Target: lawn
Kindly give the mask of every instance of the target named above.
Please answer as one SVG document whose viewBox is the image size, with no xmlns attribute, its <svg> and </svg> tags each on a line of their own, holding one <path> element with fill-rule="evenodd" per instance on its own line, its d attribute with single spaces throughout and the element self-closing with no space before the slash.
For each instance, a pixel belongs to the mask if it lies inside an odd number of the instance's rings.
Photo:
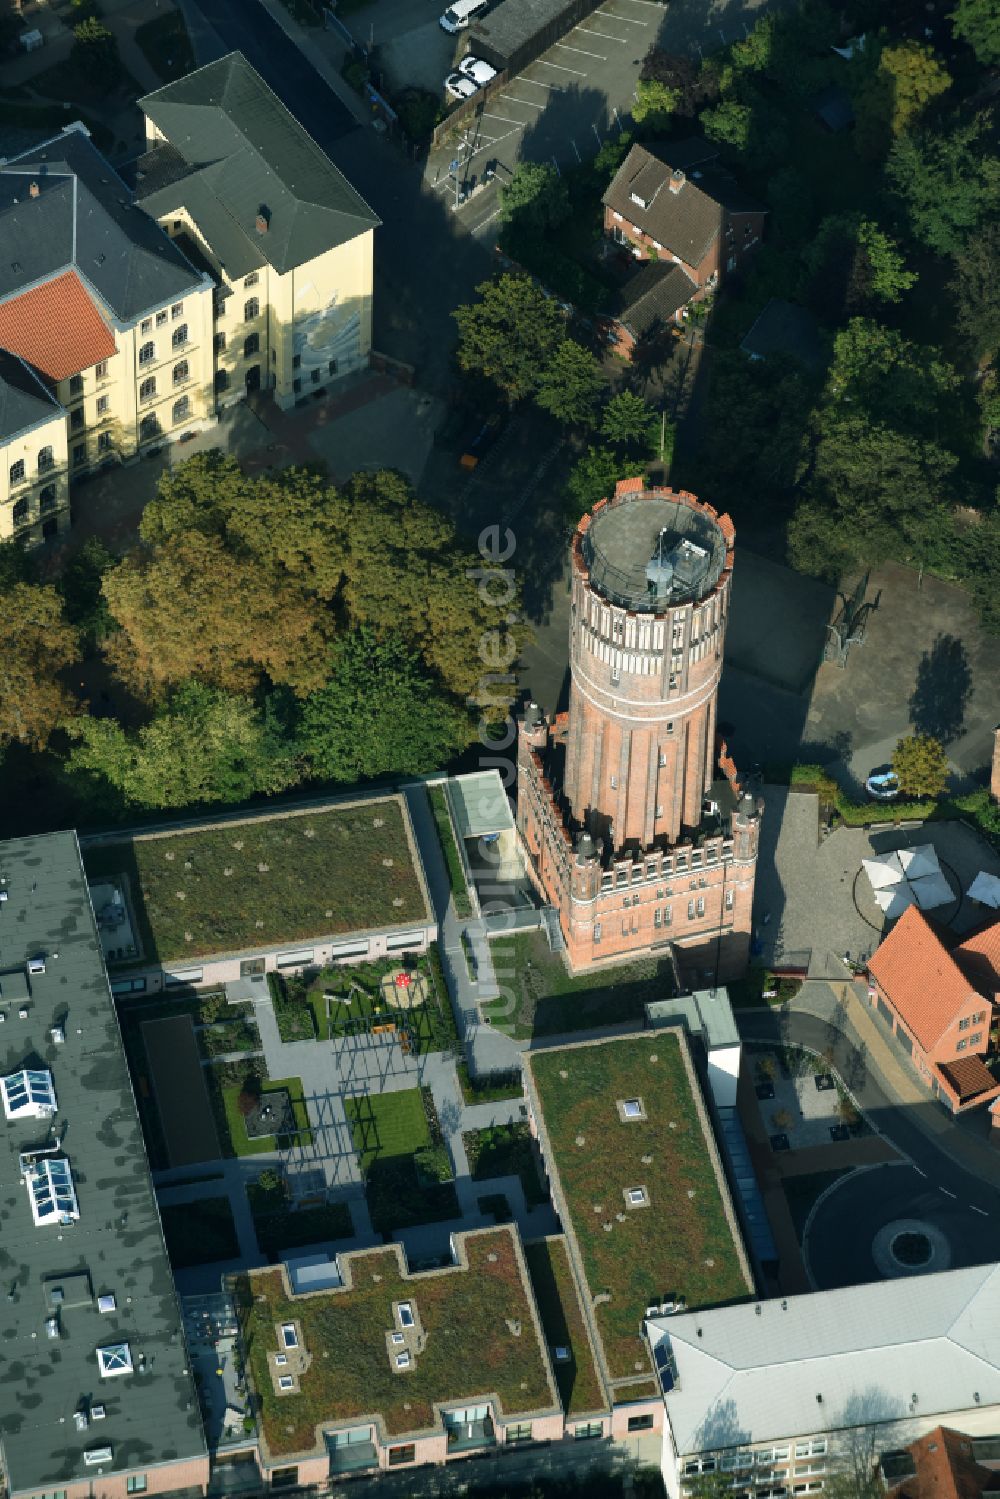
<svg viewBox="0 0 1000 1499">
<path fill-rule="evenodd" d="M 569 1360 L 556 1360 L 553 1353 L 553 1369 L 566 1415 L 577 1416 L 606 1409 L 607 1403 L 597 1369 L 569 1260 L 567 1247 L 563 1238 L 551 1237 L 525 1245 L 525 1256 L 546 1341 L 550 1349 L 567 1348 L 570 1354 Z"/>
<path fill-rule="evenodd" d="M 420 1089 L 414 1089 L 350 1098 L 345 1101 L 345 1109 L 362 1170 L 366 1175 L 374 1162 L 387 1157 L 410 1156 L 432 1143 Z"/>
<path fill-rule="evenodd" d="M 527 1124 L 503 1124 L 464 1133 L 463 1138 L 473 1180 L 480 1181 L 511 1175 L 519 1175 L 528 1208 L 548 1201 L 548 1193 L 540 1177 L 531 1135 Z"/>
<path fill-rule="evenodd" d="M 279 1149 L 287 1149 L 294 1145 L 310 1145 L 312 1141 L 308 1111 L 304 1099 L 301 1079 L 296 1077 L 279 1080 L 261 1080 L 248 1064 L 245 1076 L 241 1079 L 221 1081 L 219 1085 L 228 1139 L 232 1154 L 239 1157 L 272 1152 Z M 244 1118 L 239 1109 L 238 1100 L 244 1089 L 265 1094 L 280 1090 L 288 1090 L 298 1132 L 296 1135 L 264 1136 L 251 1139 L 247 1133 Z M 210 1076 L 217 1070 L 209 1069 Z"/>
<path fill-rule="evenodd" d="M 732 982 L 727 987 L 733 1009 L 751 1007 L 779 1007 L 793 998 L 801 987 L 802 979 L 772 975 L 766 968 L 754 966 L 749 968 L 743 978 Z"/>
<path fill-rule="evenodd" d="M 559 954 L 553 953 L 540 930 L 502 937 L 491 942 L 491 955 L 502 998 L 482 1005 L 483 1017 L 515 1039 L 572 1032 L 627 1021 L 642 1021 L 644 1003 L 671 996 L 673 985 L 668 961 L 649 958 L 618 965 L 601 972 L 570 976 Z"/>
<path fill-rule="evenodd" d="M 259 1246 L 263 1254 L 274 1256 L 284 1250 L 353 1237 L 354 1231 L 350 1211 L 344 1202 L 291 1210 L 288 1205 L 287 1195 L 283 1185 L 273 1190 L 259 1182 L 247 1184 L 246 1190 Z"/>
<path fill-rule="evenodd" d="M 375 1231 L 385 1234 L 418 1224 L 449 1220 L 461 1216 L 452 1180 L 452 1170 L 429 1087 L 375 1095 L 367 1095 L 345 1100 L 345 1108 L 366 1183 L 366 1198 Z"/>
<path fill-rule="evenodd" d="M 183 18 L 177 10 L 171 10 L 139 26 L 135 33 L 135 41 L 153 69 L 165 83 L 184 77 L 195 69 L 195 59 Z"/>
<path fill-rule="evenodd" d="M 399 796 L 326 810 L 227 822 L 223 825 L 85 847 L 84 860 L 88 875 L 125 875 L 146 958 L 165 962 L 254 949 L 409 922 L 423 923 L 429 916 L 420 878 L 415 868 Z"/>
<path fill-rule="evenodd" d="M 223 1195 L 182 1204 L 161 1206 L 160 1213 L 169 1258 L 174 1272 L 205 1263 L 238 1258 L 239 1246 L 229 1198 Z"/>
<path fill-rule="evenodd" d="M 468 1270 L 456 1267 L 410 1280 L 400 1272 L 401 1256 L 394 1245 L 349 1258 L 353 1289 L 286 1299 L 279 1271 L 266 1271 L 240 1280 L 237 1294 L 246 1350 L 265 1438 L 272 1453 L 292 1453 L 313 1447 L 316 1423 L 342 1423 L 372 1411 L 379 1411 L 391 1436 L 436 1425 L 434 1403 L 454 1399 L 457 1393 L 472 1401 L 496 1392 L 506 1415 L 552 1409 L 555 1404 L 512 1229 L 495 1228 L 467 1239 Z M 277 1348 L 276 1324 L 293 1319 L 301 1324 L 303 1345 L 312 1357 L 297 1394 L 275 1397 L 266 1357 Z M 410 1300 L 426 1339 L 405 1378 L 399 1378 L 386 1353 L 386 1331 L 395 1325 L 393 1303 Z"/>
<path fill-rule="evenodd" d="M 503 1101 L 522 1098 L 524 1094 L 523 1078 L 520 1070 L 504 1073 L 486 1074 L 479 1078 L 472 1078 L 466 1060 L 457 1061 L 456 1070 L 459 1084 L 465 1104 L 473 1105 L 485 1102 Z"/>
<path fill-rule="evenodd" d="M 469 917 L 473 912 L 464 871 L 444 788 L 440 786 L 428 787 L 428 797 L 444 859 L 446 864 L 456 913 L 460 920 Z"/>
<path fill-rule="evenodd" d="M 700 1118 L 677 1035 L 660 1030 L 648 1035 L 525 1054 L 525 1066 L 542 1128 L 542 1146 L 565 1200 L 566 1210 L 554 1195 L 568 1232 L 576 1236 L 591 1296 L 611 1295 L 594 1310 L 612 1379 L 626 1378 L 648 1362 L 640 1331 L 645 1306 L 682 1296 L 690 1308 L 743 1298 L 750 1292 L 709 1150 L 708 1128 Z M 620 1117 L 618 1103 L 639 1099 L 642 1117 L 626 1122 Z M 628 1189 L 645 1188 L 648 1206 L 630 1206 L 625 1199 Z"/>
</svg>

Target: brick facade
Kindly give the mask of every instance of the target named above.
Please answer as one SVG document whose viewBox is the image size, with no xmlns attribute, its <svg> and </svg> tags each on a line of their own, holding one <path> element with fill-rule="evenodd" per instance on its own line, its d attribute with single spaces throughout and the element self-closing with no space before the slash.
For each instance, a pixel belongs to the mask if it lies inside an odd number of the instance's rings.
<svg viewBox="0 0 1000 1499">
<path fill-rule="evenodd" d="M 571 969 L 674 945 L 683 961 L 702 977 L 729 977 L 743 971 L 748 955 L 760 807 L 740 794 L 731 761 L 721 765 L 732 816 L 705 823 L 705 805 L 717 764 L 715 715 L 732 576 L 734 531 L 730 521 L 685 492 L 645 489 L 639 479 L 620 482 L 613 498 L 585 516 L 574 538 L 570 643 L 571 689 L 569 712 L 548 723 L 531 708 L 519 727 L 517 823 L 534 881 L 559 914 Z M 719 573 L 709 589 L 650 608 L 631 609 L 594 584 L 588 569 L 583 538 L 607 507 L 641 503 L 648 499 L 666 500 L 692 512 L 718 531 Z M 562 785 L 557 794 L 549 766 L 562 763 Z"/>
</svg>

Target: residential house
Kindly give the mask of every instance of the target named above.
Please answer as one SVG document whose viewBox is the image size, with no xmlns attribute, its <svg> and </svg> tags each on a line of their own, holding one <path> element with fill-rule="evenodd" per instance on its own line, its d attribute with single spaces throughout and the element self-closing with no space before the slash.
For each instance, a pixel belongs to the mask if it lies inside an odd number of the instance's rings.
<svg viewBox="0 0 1000 1499">
<path fill-rule="evenodd" d="M 1000 1493 L 1000 1437 L 974 1437 L 944 1426 L 938 1426 L 900 1451 L 882 1453 L 879 1464 L 882 1480 L 889 1499 L 982 1499 L 983 1495 Z"/>
<path fill-rule="evenodd" d="M 938 1098 L 954 1113 L 985 1104 L 1000 1096 L 1000 1083 L 983 1061 L 989 1052 L 995 987 L 990 988 L 990 951 L 996 962 L 1000 920 L 950 951 L 938 931 L 916 905 L 908 907 L 868 962 L 869 1000 L 914 1064 L 917 1072 Z"/>
<path fill-rule="evenodd" d="M 0 1159 L 4 1196 L 4 1350 L 0 1397 L 0 1460 L 9 1499 L 126 1499 L 126 1495 L 204 1494 L 209 1478 L 209 1454 L 140 1125 L 75 833 L 64 832 L 0 842 L 2 950 L 0 957 L 0 1097 Z"/>
<path fill-rule="evenodd" d="M 881 1453 L 895 1452 L 943 1425 L 957 1428 L 995 1454 L 1000 1426 L 1000 1359 L 995 1332 L 1000 1316 L 1000 1265 L 986 1265 L 913 1278 L 909 1277 L 787 1298 L 649 1318 L 645 1325 L 661 1385 L 666 1415 L 662 1470 L 669 1499 L 681 1499 L 702 1474 L 730 1474 L 733 1487 L 754 1499 L 821 1493 L 833 1473 L 874 1474 Z"/>
<path fill-rule="evenodd" d="M 288 408 L 367 364 L 372 339 L 373 237 L 379 219 L 240 53 L 233 53 L 140 100 L 146 119 L 147 152 L 136 163 L 137 200 L 211 279 L 215 289 L 215 392 L 221 407 L 258 389 L 270 390 L 281 407 Z"/>
<path fill-rule="evenodd" d="M 641 295 L 648 297 L 657 278 L 664 282 L 659 315 L 663 321 L 682 321 L 687 305 L 715 290 L 728 275 L 740 269 L 762 238 L 766 209 L 746 194 L 718 164 L 718 150 L 702 140 L 694 139 L 660 146 L 634 145 L 603 196 L 605 234 L 639 261 L 652 261 L 663 270 L 661 278 L 647 273 Z M 631 324 L 642 321 L 635 303 L 641 299 L 625 290 L 619 314 L 607 326 L 608 337 L 625 355 L 631 352 L 638 338 Z"/>
<path fill-rule="evenodd" d="M 0 432 L 0 536 L 16 536 L 31 544 L 65 529 L 69 521 L 68 484 L 108 462 L 131 458 L 215 421 L 212 381 L 212 284 L 132 202 L 129 190 L 92 144 L 85 129 L 77 123 L 44 144 L 0 164 L 0 230 L 6 251 L 0 264 L 0 349 L 7 357 L 0 372 L 8 389 L 21 386 Z M 29 388 L 12 361 L 36 377 Z M 25 403 L 30 395 L 42 403 L 29 414 Z"/>
</svg>

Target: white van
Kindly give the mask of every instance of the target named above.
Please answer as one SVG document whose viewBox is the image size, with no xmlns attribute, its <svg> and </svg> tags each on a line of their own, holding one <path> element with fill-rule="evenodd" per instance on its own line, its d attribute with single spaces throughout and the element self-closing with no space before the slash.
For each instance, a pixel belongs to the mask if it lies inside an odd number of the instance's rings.
<svg viewBox="0 0 1000 1499">
<path fill-rule="evenodd" d="M 485 14 L 489 6 L 489 0 L 453 0 L 452 4 L 440 17 L 439 24 L 447 33 L 455 33 L 468 27 L 472 22 Z"/>
</svg>

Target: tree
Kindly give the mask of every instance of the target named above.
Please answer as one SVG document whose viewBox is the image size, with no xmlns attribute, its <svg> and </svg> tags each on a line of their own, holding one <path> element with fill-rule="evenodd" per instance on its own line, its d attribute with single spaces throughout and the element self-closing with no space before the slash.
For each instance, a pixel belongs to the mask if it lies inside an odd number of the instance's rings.
<svg viewBox="0 0 1000 1499">
<path fill-rule="evenodd" d="M 389 633 L 380 639 L 371 626 L 363 626 L 342 637 L 334 649 L 328 683 L 302 703 L 297 741 L 313 775 L 328 780 L 351 782 L 388 773 L 421 774 L 441 767 L 471 740 L 473 726 L 468 712 L 442 696 L 441 689 L 420 666 L 418 658 L 399 635 Z"/>
<path fill-rule="evenodd" d="M 563 222 L 570 214 L 569 194 L 564 181 L 555 166 L 522 160 L 516 166 L 510 181 L 500 189 L 500 221 L 518 231 L 541 235 Z"/>
<path fill-rule="evenodd" d="M 53 732 L 77 711 L 76 700 L 59 679 L 59 673 L 79 661 L 77 632 L 66 622 L 62 601 L 55 588 L 17 581 L 0 590 L 0 746 L 15 742 L 37 751 L 44 748 Z"/>
<path fill-rule="evenodd" d="M 1000 63 L 1000 0 L 958 0 L 957 7 L 951 14 L 954 33 L 971 46 L 979 62 L 984 66 L 994 66 Z"/>
<path fill-rule="evenodd" d="M 91 649 L 105 637 L 110 626 L 107 604 L 102 591 L 102 581 L 105 574 L 115 562 L 114 556 L 98 536 L 90 536 L 72 553 L 62 570 L 57 585 L 62 596 L 67 620 L 77 629 L 86 648 Z"/>
<path fill-rule="evenodd" d="M 602 499 L 612 494 L 619 479 L 644 476 L 646 464 L 620 456 L 614 449 L 590 446 L 572 468 L 566 482 L 567 509 L 574 521 L 578 519 Z"/>
<path fill-rule="evenodd" d="M 860 151 L 870 158 L 881 157 L 892 141 L 909 131 L 932 101 L 948 90 L 952 79 L 943 64 L 926 44 L 908 39 L 897 46 L 883 48 L 878 63 L 858 97 L 856 108 L 856 133 Z"/>
<path fill-rule="evenodd" d="M 955 304 L 955 323 L 975 357 L 994 356 L 1000 348 L 1000 278 L 997 274 L 997 267 L 1000 262 L 1000 225 L 989 224 L 973 232 L 955 258 L 955 272 L 950 288 Z"/>
<path fill-rule="evenodd" d="M 959 254 L 973 229 L 996 217 L 1000 205 L 1000 160 L 986 148 L 988 121 L 982 114 L 970 121 L 952 120 L 939 132 L 918 129 L 895 142 L 886 165 L 887 179 L 914 238 L 939 255 Z"/>
<path fill-rule="evenodd" d="M 495 383 L 512 405 L 536 392 L 541 373 L 565 337 L 565 318 L 557 303 L 543 294 L 527 276 L 504 274 L 497 281 L 483 283 L 476 289 L 481 300 L 475 305 L 458 307 L 453 314 L 459 326 L 458 363 L 463 370 L 481 374 Z"/>
<path fill-rule="evenodd" d="M 604 385 L 604 378 L 599 361 L 576 340 L 566 339 L 555 351 L 542 373 L 536 398 L 537 404 L 566 426 L 592 427 L 597 402 Z"/>
<path fill-rule="evenodd" d="M 844 315 L 870 310 L 875 304 L 896 303 L 917 280 L 916 273 L 907 271 L 897 243 L 872 220 L 855 213 L 830 215 L 823 220 L 811 242 L 805 248 L 803 259 L 807 295 L 819 314 L 830 321 L 839 321 Z"/>
<path fill-rule="evenodd" d="M 149 551 L 133 553 L 104 576 L 103 589 L 110 613 L 119 627 L 104 649 L 117 675 L 138 695 L 154 698 L 192 678 L 232 693 L 250 693 L 265 676 L 274 684 L 287 684 L 302 696 L 321 685 L 334 624 L 331 615 L 313 606 L 301 586 L 251 555 L 233 550 L 222 538 L 196 531 L 169 536 Z"/>
<path fill-rule="evenodd" d="M 600 428 L 602 436 L 616 448 L 649 457 L 656 444 L 657 414 L 642 398 L 629 391 L 623 391 L 610 399 L 604 411 Z"/>
<path fill-rule="evenodd" d="M 861 410 L 872 422 L 883 423 L 918 436 L 950 439 L 961 421 L 959 376 L 934 346 L 914 344 L 897 331 L 871 319 L 855 318 L 836 336 L 821 420 L 836 422 Z"/>
<path fill-rule="evenodd" d="M 712 360 L 707 396 L 705 430 L 709 435 L 703 457 L 705 490 L 732 509 L 737 526 L 741 517 L 782 516 L 808 464 L 811 414 L 819 388 L 818 377 L 787 355 L 774 355 L 751 363 L 739 351 L 719 351 Z M 725 441 L 717 441 L 715 434 L 725 432 Z M 761 442 L 760 433 L 767 432 L 767 442 Z"/>
<path fill-rule="evenodd" d="M 642 98 L 644 83 L 657 84 L 664 90 L 663 101 L 669 96 L 673 102 L 669 107 L 670 112 L 686 118 L 692 118 L 701 104 L 713 102 L 719 93 L 713 77 L 705 72 L 692 58 L 684 54 L 666 52 L 653 46 L 644 61 L 638 92 Z M 633 116 L 639 118 L 634 109 Z"/>
<path fill-rule="evenodd" d="M 648 132 L 668 130 L 673 116 L 677 112 L 683 96 L 680 90 L 657 78 L 639 78 L 631 115 L 636 123 L 645 127 Z"/>
<path fill-rule="evenodd" d="M 717 105 L 704 111 L 701 117 L 701 126 L 707 139 L 728 146 L 737 151 L 745 151 L 749 143 L 752 123 L 752 111 L 749 106 L 732 99 L 725 99 Z"/>
<path fill-rule="evenodd" d="M 73 58 L 80 69 L 97 88 L 109 91 L 114 89 L 121 79 L 122 67 L 116 40 L 112 32 L 94 15 L 74 26 L 73 33 L 75 39 L 72 50 Z"/>
<path fill-rule="evenodd" d="M 275 724 L 250 701 L 192 682 L 176 690 L 150 723 L 131 734 L 113 719 L 81 718 L 72 725 L 71 734 L 75 742 L 67 761 L 67 772 L 102 783 L 117 793 L 126 807 L 175 808 L 214 803 L 233 804 L 260 793 L 273 794 L 299 781 L 302 772 L 292 751 L 282 743 Z"/>
<path fill-rule="evenodd" d="M 904 796 L 919 799 L 940 797 L 946 789 L 949 771 L 944 748 L 939 740 L 930 735 L 915 734 L 898 741 L 892 757 L 892 766 Z"/>
</svg>

